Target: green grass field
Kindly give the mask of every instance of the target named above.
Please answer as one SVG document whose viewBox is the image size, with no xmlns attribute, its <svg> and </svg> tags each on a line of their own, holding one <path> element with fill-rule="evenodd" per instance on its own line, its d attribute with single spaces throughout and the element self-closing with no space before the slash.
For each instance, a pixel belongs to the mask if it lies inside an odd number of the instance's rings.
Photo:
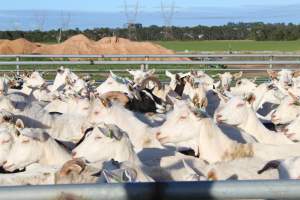
<svg viewBox="0 0 300 200">
<path fill-rule="evenodd" d="M 192 51 L 229 51 L 231 48 L 231 51 L 300 51 L 300 40 L 294 41 L 261 41 L 241 40 L 214 40 L 210 41 L 161 41 L 157 43 L 167 48 L 177 51 L 183 51 L 187 50 Z"/>
</svg>

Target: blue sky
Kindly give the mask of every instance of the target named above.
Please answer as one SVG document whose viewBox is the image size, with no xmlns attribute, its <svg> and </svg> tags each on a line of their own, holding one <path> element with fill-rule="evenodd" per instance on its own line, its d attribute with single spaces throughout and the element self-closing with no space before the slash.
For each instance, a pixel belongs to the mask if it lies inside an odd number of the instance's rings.
<svg viewBox="0 0 300 200">
<path fill-rule="evenodd" d="M 38 27 L 38 16 L 43 15 L 45 18 L 44 29 L 58 28 L 62 22 L 62 15 L 71 15 L 70 19 L 69 28 L 79 27 L 81 29 L 101 26 L 110 27 L 121 27 L 127 21 L 124 12 L 124 0 L 113 0 L 109 1 L 105 0 L 7 0 L 1 2 L 0 13 L 0 30 L 11 29 L 33 29 Z M 253 0 L 249 1 L 243 0 L 174 0 L 176 6 L 172 24 L 180 26 L 191 26 L 200 24 L 207 25 L 218 25 L 225 24 L 229 22 L 252 22 L 256 21 L 271 22 L 300 23 L 300 0 Z M 147 26 L 152 24 L 161 25 L 165 24 L 161 12 L 161 0 L 139 0 L 139 13 L 136 21 L 142 23 Z M 136 0 L 127 0 L 129 9 L 135 4 Z M 163 0 L 166 5 L 171 5 L 172 0 Z"/>
<path fill-rule="evenodd" d="M 113 0 L 109 1 L 105 0 L 9 0 L 1 2 L 1 10 L 40 9 L 61 10 L 84 11 L 103 11 L 112 12 L 120 10 L 123 10 L 124 0 Z M 253 0 L 249 1 L 245 0 L 174 0 L 178 10 L 183 9 L 188 9 L 197 7 L 201 8 L 202 7 L 246 7 L 250 5 L 271 7 L 277 5 L 287 5 L 300 4 L 299 0 L 285 0 L 287 1 L 279 0 Z M 141 10 L 148 11 L 154 11 L 158 9 L 160 10 L 161 0 L 139 0 L 140 4 Z M 132 5 L 135 4 L 136 0 L 127 0 L 128 4 Z M 172 0 L 162 0 L 167 4 L 171 4 Z"/>
</svg>

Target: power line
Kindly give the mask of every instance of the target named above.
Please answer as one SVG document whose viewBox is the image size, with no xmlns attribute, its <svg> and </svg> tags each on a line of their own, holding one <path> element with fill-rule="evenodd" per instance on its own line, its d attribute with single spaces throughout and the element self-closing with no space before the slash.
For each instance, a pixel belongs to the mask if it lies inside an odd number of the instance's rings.
<svg viewBox="0 0 300 200">
<path fill-rule="evenodd" d="M 172 22 L 174 16 L 175 8 L 175 1 L 171 1 L 173 2 L 169 5 L 167 5 L 162 1 L 164 0 L 161 0 L 161 10 L 162 16 L 164 20 L 164 25 L 165 23 L 163 34 L 165 35 L 165 39 L 168 40 L 175 38 L 173 37 Z"/>
<path fill-rule="evenodd" d="M 127 0 L 124 0 L 124 7 L 125 15 L 127 19 L 127 25 L 126 23 L 128 30 L 128 38 L 131 40 L 137 40 L 137 34 L 136 25 L 136 21 L 139 9 L 139 0 L 136 0 L 136 2 L 133 6 L 133 9 L 131 9 L 132 11 L 129 10 L 129 7 L 127 3 Z"/>
</svg>

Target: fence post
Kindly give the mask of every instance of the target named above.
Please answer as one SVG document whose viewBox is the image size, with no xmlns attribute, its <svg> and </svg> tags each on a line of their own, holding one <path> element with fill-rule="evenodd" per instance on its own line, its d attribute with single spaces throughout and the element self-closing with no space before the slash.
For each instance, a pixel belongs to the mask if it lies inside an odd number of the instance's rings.
<svg viewBox="0 0 300 200">
<path fill-rule="evenodd" d="M 20 74 L 20 68 L 18 63 L 16 66 L 16 73 L 18 77 Z M 20 61 L 20 57 L 18 55 L 16 58 L 17 63 L 18 62 Z"/>
<path fill-rule="evenodd" d="M 273 66 L 271 62 L 273 61 L 273 55 L 271 55 L 269 60 L 270 62 L 269 67 L 271 70 Z"/>
<path fill-rule="evenodd" d="M 146 70 L 150 69 L 149 68 L 148 64 L 146 64 L 145 67 Z M 149 56 L 146 56 L 146 59 L 144 60 L 149 61 Z"/>
<path fill-rule="evenodd" d="M 149 68 L 148 64 L 142 64 L 141 66 L 141 70 L 144 71 L 148 70 L 148 66 Z M 148 61 L 149 60 L 149 56 L 145 56 L 145 61 Z"/>
</svg>

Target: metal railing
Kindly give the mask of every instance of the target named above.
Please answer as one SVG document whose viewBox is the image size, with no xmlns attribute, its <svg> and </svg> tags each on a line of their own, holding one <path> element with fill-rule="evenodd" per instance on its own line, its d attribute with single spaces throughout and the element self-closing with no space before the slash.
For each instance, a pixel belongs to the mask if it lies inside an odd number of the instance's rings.
<svg viewBox="0 0 300 200">
<path fill-rule="evenodd" d="M 272 65 L 300 65 L 300 54 L 229 54 L 185 54 L 163 55 L 150 54 L 120 55 L 102 54 L 104 55 L 21 55 L 15 54 L 17 55 L 0 55 L 0 58 L 15 58 L 15 61 L 0 61 L 0 66 L 16 66 L 16 72 L 19 74 L 21 66 L 27 66 L 32 65 L 36 66 L 55 65 L 122 65 L 141 65 L 141 68 L 147 68 L 151 65 L 169 65 L 173 66 L 184 65 L 199 65 L 203 66 L 212 65 L 229 65 L 233 66 L 240 65 L 259 65 L 268 66 L 265 68 L 256 68 L 246 69 L 242 68 L 236 69 L 224 69 L 204 68 L 205 71 L 259 71 L 265 70 L 274 66 Z M 32 58 L 36 59 L 41 58 L 65 58 L 96 59 L 102 59 L 100 60 L 71 60 L 65 61 L 59 60 L 37 61 L 21 61 L 25 58 Z M 196 60 L 148 60 L 152 58 L 181 58 L 198 59 Z M 104 60 L 107 59 L 117 59 L 115 58 L 124 59 L 126 58 L 131 59 L 137 58 L 142 60 Z M 229 59 L 239 57 L 246 60 L 228 60 Z M 294 59 L 292 60 L 273 60 L 277 58 L 281 59 L 285 58 Z M 180 69 L 168 69 L 171 70 L 190 70 L 184 67 L 183 67 Z M 261 58 L 258 60 L 247 60 L 249 58 Z M 212 58 L 224 59 L 222 60 L 207 60 Z M 2 71 L 10 71 L 8 70 L 0 69 Z M 40 70 L 44 72 L 48 70 Z M 86 70 L 81 70 L 79 71 L 83 72 Z M 93 72 L 97 72 L 100 70 L 96 70 Z"/>
<path fill-rule="evenodd" d="M 271 181 L 220 181 L 208 182 L 204 181 L 198 182 L 179 182 L 157 183 L 142 183 L 120 184 L 90 184 L 68 185 L 55 185 L 33 186 L 20 186 L 0 187 L 0 200 L 65 200 L 69 199 L 80 200 L 148 200 L 182 200 L 217 199 L 221 200 L 226 199 L 281 199 L 300 199 L 300 181 L 296 180 L 278 181 L 273 180 Z"/>
<path fill-rule="evenodd" d="M 266 57 L 270 58 L 270 57 L 274 58 L 279 57 L 298 57 L 299 59 L 300 55 L 298 54 L 88 54 L 84 55 L 70 54 L 65 54 L 61 55 L 57 54 L 46 54 L 42 55 L 38 54 L 11 54 L 7 55 L 0 55 L 0 58 L 18 58 L 16 57 L 23 58 L 204 58 L 225 57 Z"/>
</svg>

